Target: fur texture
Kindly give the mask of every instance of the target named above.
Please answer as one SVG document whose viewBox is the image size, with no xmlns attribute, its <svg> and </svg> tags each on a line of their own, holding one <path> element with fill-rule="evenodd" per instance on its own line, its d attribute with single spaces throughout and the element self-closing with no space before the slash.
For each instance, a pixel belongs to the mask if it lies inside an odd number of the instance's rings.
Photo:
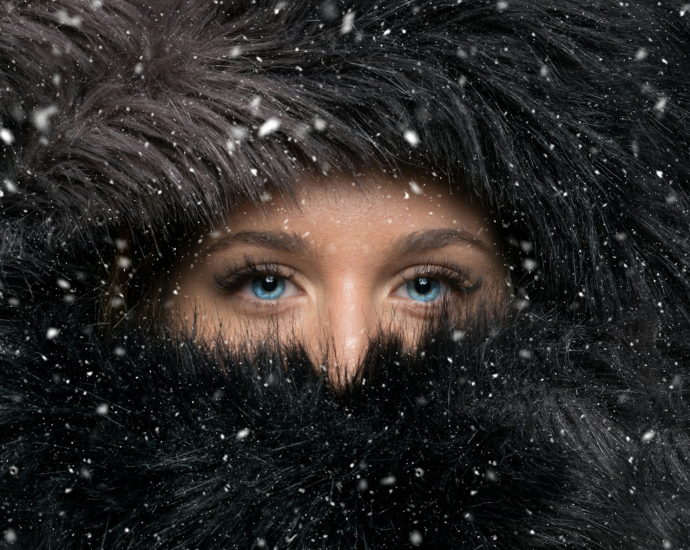
<svg viewBox="0 0 690 550">
<path fill-rule="evenodd" d="M 686 403 L 690 304 L 689 175 L 690 23 L 682 3 L 567 0 L 454 1 L 227 1 L 49 0 L 4 3 L 0 15 L 0 263 L 0 525 L 7 548 L 406 548 L 690 548 L 690 415 Z M 301 353 L 270 350 L 219 359 L 192 340 L 156 339 L 144 320 L 128 313 L 147 288 L 145 261 L 168 255 L 179 237 L 209 226 L 241 196 L 258 200 L 266 188 L 285 193 L 309 171 L 411 168 L 441 173 L 493 213 L 504 232 L 517 290 L 514 313 L 498 327 L 478 327 L 458 341 L 443 323 L 431 331 L 418 355 L 406 355 L 385 338 L 374 344 L 356 382 L 334 392 Z M 128 282 L 114 334 L 103 336 L 99 322 L 114 269 Z"/>
<path fill-rule="evenodd" d="M 690 451 L 684 390 L 675 358 L 688 348 L 667 351 L 668 338 L 634 322 L 590 328 L 564 325 L 556 319 L 524 315 L 487 339 L 474 331 L 457 343 L 441 328 L 417 356 L 408 356 L 386 341 L 373 346 L 360 383 L 333 395 L 300 353 L 259 353 L 248 370 L 245 358 L 225 358 L 226 374 L 191 342 L 153 344 L 131 332 L 110 347 L 71 330 L 52 341 L 23 345 L 18 366 L 3 371 L 1 382 L 4 476 L 3 513 L 25 548 L 397 548 L 422 545 L 429 548 L 687 548 L 688 489 L 687 462 Z M 629 338 L 645 339 L 631 347 Z"/>
</svg>

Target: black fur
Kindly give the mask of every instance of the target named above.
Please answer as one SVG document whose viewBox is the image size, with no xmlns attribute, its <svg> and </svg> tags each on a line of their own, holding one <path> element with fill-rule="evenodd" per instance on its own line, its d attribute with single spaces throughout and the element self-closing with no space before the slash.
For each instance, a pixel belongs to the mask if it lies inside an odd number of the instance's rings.
<svg viewBox="0 0 690 550">
<path fill-rule="evenodd" d="M 682 2 L 583 0 L 436 1 L 227 1 L 47 0 L 4 3 L 0 15 L 1 238 L 0 339 L 0 525 L 7 548 L 405 548 L 690 548 L 690 415 L 686 403 L 690 303 L 689 172 L 690 19 Z M 406 355 L 386 339 L 374 345 L 357 381 L 336 391 L 316 375 L 311 364 L 298 351 L 217 357 L 195 341 L 155 339 L 146 319 L 126 313 L 112 334 L 105 337 L 99 307 L 114 269 L 141 286 L 138 261 L 145 251 L 169 252 L 179 237 L 205 228 L 240 197 L 257 198 L 267 186 L 286 192 L 309 170 L 358 172 L 375 167 L 437 171 L 491 210 L 503 229 L 518 291 L 514 311 L 500 326 L 474 329 L 456 343 L 449 328 L 436 327 L 418 354 Z M 127 234 L 134 269 L 117 267 L 115 238 Z M 257 129 L 272 116 L 281 120 L 279 131 L 260 138 Z M 355 11 L 353 30 L 342 34 L 343 16 Z M 406 130 L 418 132 L 417 148 L 404 140 Z"/>
<path fill-rule="evenodd" d="M 4 478 L 2 497 L 7 526 L 15 528 L 22 548 L 248 548 L 264 544 L 270 548 L 401 548 L 419 539 L 428 548 L 619 548 L 686 547 L 688 508 L 687 456 L 690 450 L 681 370 L 675 360 L 689 351 L 666 346 L 676 339 L 633 321 L 587 328 L 526 314 L 488 337 L 471 330 L 459 343 L 443 328 L 413 356 L 384 341 L 373 346 L 358 383 L 333 394 L 298 351 L 286 355 L 265 350 L 247 366 L 246 358 L 224 358 L 225 373 L 190 341 L 152 344 L 137 331 L 124 334 L 111 346 L 67 329 L 58 339 L 24 345 L 13 369 L 5 368 L 1 374 Z"/>
</svg>

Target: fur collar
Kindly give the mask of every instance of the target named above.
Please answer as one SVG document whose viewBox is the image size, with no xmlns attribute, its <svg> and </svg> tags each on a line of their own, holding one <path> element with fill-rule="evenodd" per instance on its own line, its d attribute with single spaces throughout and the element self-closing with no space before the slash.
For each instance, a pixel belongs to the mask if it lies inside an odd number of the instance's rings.
<svg viewBox="0 0 690 550">
<path fill-rule="evenodd" d="M 456 343 L 451 332 L 439 328 L 413 356 L 403 354 L 393 343 L 379 342 L 368 356 L 358 382 L 334 393 L 298 351 L 223 358 L 224 368 L 191 341 L 153 343 L 134 329 L 113 344 L 67 329 L 51 341 L 30 328 L 27 339 L 4 330 L 0 374 L 0 447 L 5 480 L 0 491 L 3 516 L 21 548 L 399 548 L 411 545 L 432 548 L 616 548 L 683 547 L 688 544 L 687 467 L 689 410 L 682 398 L 687 371 L 678 361 L 688 353 L 686 332 L 674 335 L 641 328 L 639 322 L 594 326 L 562 324 L 557 318 L 530 313 L 493 331 L 469 333 Z"/>
</svg>

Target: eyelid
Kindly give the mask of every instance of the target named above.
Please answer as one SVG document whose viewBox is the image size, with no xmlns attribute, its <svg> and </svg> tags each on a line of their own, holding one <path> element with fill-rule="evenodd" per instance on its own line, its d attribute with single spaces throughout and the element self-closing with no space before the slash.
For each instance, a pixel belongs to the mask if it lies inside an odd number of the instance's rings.
<svg viewBox="0 0 690 550">
<path fill-rule="evenodd" d="M 294 283 L 283 277 L 277 277 L 285 280 L 285 286 L 282 293 L 278 297 L 271 299 L 263 299 L 256 295 L 252 290 L 253 278 L 245 280 L 239 290 L 239 294 L 241 294 L 244 301 L 259 305 L 263 307 L 267 305 L 275 307 L 280 302 L 299 294 L 300 288 Z"/>
<path fill-rule="evenodd" d="M 240 290 L 247 282 L 256 277 L 268 275 L 273 275 L 292 282 L 297 272 L 293 269 L 279 264 L 277 262 L 254 259 L 246 254 L 241 262 L 236 262 L 227 264 L 218 272 L 214 274 L 214 281 L 216 286 L 223 290 L 233 292 Z"/>
<path fill-rule="evenodd" d="M 411 275 L 401 273 L 401 277 L 405 284 L 424 276 L 436 279 L 446 283 L 451 289 L 466 294 L 470 294 L 475 292 L 481 288 L 482 284 L 482 277 L 477 277 L 475 281 L 471 283 L 472 277 L 469 269 L 453 262 L 447 261 L 442 261 L 438 263 L 430 263 L 414 266 Z"/>
<path fill-rule="evenodd" d="M 226 264 L 219 273 L 214 274 L 214 283 L 220 290 L 234 294 L 239 292 L 254 278 L 269 275 L 274 275 L 291 282 L 298 290 L 302 291 L 301 287 L 293 281 L 297 274 L 296 270 L 270 259 L 258 258 L 246 254 L 242 260 Z M 440 280 L 448 287 L 451 293 L 467 295 L 478 291 L 482 285 L 482 278 L 478 276 L 472 284 L 471 269 L 451 261 L 444 260 L 409 267 L 398 274 L 403 282 L 395 287 L 395 293 L 406 284 L 420 277 L 426 277 Z M 263 300 L 252 298 L 248 293 L 243 292 L 244 300 L 264 304 L 275 304 L 281 299 L 271 300 Z"/>
</svg>

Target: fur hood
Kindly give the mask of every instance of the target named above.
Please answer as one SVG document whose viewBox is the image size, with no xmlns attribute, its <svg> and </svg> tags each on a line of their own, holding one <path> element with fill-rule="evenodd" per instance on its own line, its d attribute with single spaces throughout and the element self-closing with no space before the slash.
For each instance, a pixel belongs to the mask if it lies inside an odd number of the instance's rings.
<svg viewBox="0 0 690 550">
<path fill-rule="evenodd" d="M 6 548 L 485 548 L 690 549 L 690 414 L 686 401 L 690 331 L 689 161 L 690 23 L 682 3 L 566 0 L 358 1 L 49 0 L 5 3 L 0 14 L 0 524 Z M 364 166 L 390 170 L 419 167 L 442 174 L 489 208 L 503 230 L 517 290 L 513 312 L 503 323 L 457 331 L 440 321 L 413 356 L 389 339 L 373 342 L 356 382 L 334 392 L 299 349 L 214 353 L 192 338 L 159 338 L 134 311 L 149 258 L 166 257 L 180 237 L 206 227 L 239 198 L 258 199 L 268 185 L 286 194 L 309 170 L 357 172 Z M 104 301 L 120 311 L 115 331 L 102 330 Z M 123 285 L 108 288 L 115 272 Z"/>
</svg>

